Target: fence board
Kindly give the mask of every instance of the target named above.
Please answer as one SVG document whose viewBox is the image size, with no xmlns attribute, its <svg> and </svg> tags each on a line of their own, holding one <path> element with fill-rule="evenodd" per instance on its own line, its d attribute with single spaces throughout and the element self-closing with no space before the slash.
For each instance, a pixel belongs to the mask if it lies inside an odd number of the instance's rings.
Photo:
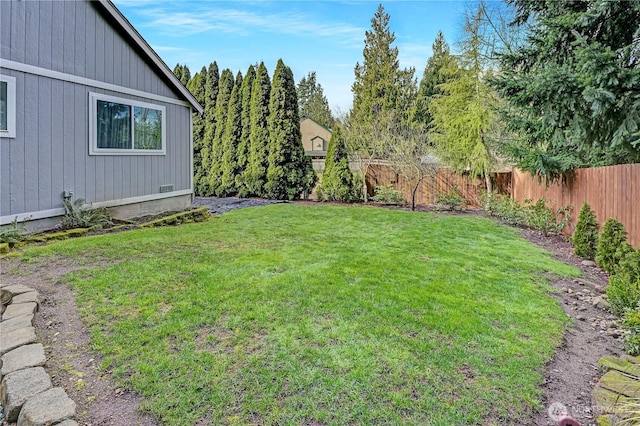
<svg viewBox="0 0 640 426">
<path fill-rule="evenodd" d="M 520 203 L 529 198 L 534 201 L 544 197 L 554 209 L 568 205 L 573 207 L 571 220 L 564 231 L 567 235 L 573 234 L 581 206 L 586 202 L 594 210 L 601 227 L 608 218 L 615 218 L 623 224 L 628 233 L 628 241 L 637 249 L 640 245 L 640 164 L 620 165 L 576 170 L 574 177 L 566 182 L 552 184 L 547 188 L 544 183 L 540 184 L 530 174 L 514 169 L 513 174 L 513 198 Z"/>
</svg>

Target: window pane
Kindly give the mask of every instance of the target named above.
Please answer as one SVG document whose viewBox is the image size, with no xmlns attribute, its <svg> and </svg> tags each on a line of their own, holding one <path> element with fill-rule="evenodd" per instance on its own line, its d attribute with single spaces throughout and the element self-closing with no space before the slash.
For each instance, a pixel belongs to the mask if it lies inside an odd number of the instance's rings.
<svg viewBox="0 0 640 426">
<path fill-rule="evenodd" d="M 0 82 L 0 131 L 8 131 L 8 96 L 7 91 L 8 83 L 3 81 L 4 82 Z"/>
<path fill-rule="evenodd" d="M 149 108 L 139 107 L 135 106 L 134 109 L 134 130 L 135 128 L 134 139 L 135 149 L 160 150 L 162 149 L 162 111 Z"/>
<path fill-rule="evenodd" d="M 131 106 L 117 103 L 97 100 L 97 147 L 105 149 L 131 149 Z"/>
</svg>

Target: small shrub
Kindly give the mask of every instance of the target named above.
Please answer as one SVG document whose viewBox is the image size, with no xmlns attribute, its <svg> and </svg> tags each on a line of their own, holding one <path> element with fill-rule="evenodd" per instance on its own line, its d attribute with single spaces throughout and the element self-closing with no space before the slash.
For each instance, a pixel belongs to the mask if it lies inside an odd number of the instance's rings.
<svg viewBox="0 0 640 426">
<path fill-rule="evenodd" d="M 629 354 L 633 356 L 640 355 L 640 311 L 637 310 L 631 311 L 626 314 L 623 320 L 622 325 L 628 332 L 624 339 L 624 350 Z"/>
<path fill-rule="evenodd" d="M 581 208 L 575 230 L 572 237 L 572 243 L 574 247 L 574 251 L 576 255 L 589 260 L 594 260 L 598 243 L 598 237 L 599 225 L 595 213 L 587 203 L 584 203 Z"/>
<path fill-rule="evenodd" d="M 2 227 L 0 227 L 0 243 L 6 243 L 11 245 L 23 240 L 26 229 L 23 223 L 18 222 L 16 217 L 10 224 Z"/>
<path fill-rule="evenodd" d="M 80 198 L 73 202 L 68 199 L 63 200 L 66 213 L 62 218 L 61 225 L 63 229 L 82 228 L 86 228 L 96 226 L 106 227 L 114 225 L 113 224 L 110 217 L 105 208 L 95 209 L 88 209 L 83 207 L 84 199 Z"/>
<path fill-rule="evenodd" d="M 488 193 L 483 194 L 481 201 L 486 212 L 491 215 L 498 217 L 510 225 L 515 225 L 524 226 L 526 222 L 523 208 L 516 201 L 505 195 L 498 194 L 494 192 L 490 197 Z"/>
<path fill-rule="evenodd" d="M 436 204 L 444 206 L 449 210 L 454 211 L 452 210 L 460 209 L 464 202 L 464 199 L 455 185 L 449 191 L 440 193 L 436 200 Z"/>
<path fill-rule="evenodd" d="M 394 189 L 392 184 L 385 186 L 376 186 L 375 191 L 375 195 L 371 199 L 372 201 L 380 203 L 390 204 L 394 204 L 401 203 L 405 201 L 402 196 L 400 191 Z"/>
<path fill-rule="evenodd" d="M 611 311 L 618 316 L 622 316 L 628 311 L 636 309 L 640 300 L 639 282 L 636 280 L 632 280 L 628 274 L 622 273 L 609 276 L 609 284 L 606 291 L 609 302 L 611 306 Z"/>
<path fill-rule="evenodd" d="M 569 221 L 571 216 L 567 212 L 571 210 L 571 206 L 565 206 L 558 209 L 554 212 L 551 208 L 547 206 L 545 198 L 539 198 L 535 204 L 531 204 L 531 200 L 525 200 L 524 212 L 525 218 L 525 225 L 540 232 L 545 236 L 552 234 L 560 234 Z M 558 220 L 559 216 L 563 219 Z"/>
<path fill-rule="evenodd" d="M 614 219 L 609 219 L 604 223 L 603 231 L 598 242 L 595 259 L 598 266 L 610 274 L 614 273 L 616 267 L 620 261 L 632 248 L 626 241 L 627 233 L 622 223 Z"/>
<path fill-rule="evenodd" d="M 634 311 L 638 308 L 640 301 L 640 250 L 634 251 L 632 248 L 631 251 L 627 252 L 616 267 L 614 272 L 609 279 L 609 285 L 607 288 L 607 295 L 613 311 L 615 314 L 621 316 L 630 311 Z"/>
</svg>

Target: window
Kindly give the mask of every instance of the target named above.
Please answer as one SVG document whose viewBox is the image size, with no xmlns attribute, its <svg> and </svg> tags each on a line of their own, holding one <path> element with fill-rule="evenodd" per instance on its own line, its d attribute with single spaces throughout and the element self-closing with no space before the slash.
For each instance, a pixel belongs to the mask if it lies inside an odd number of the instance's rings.
<svg viewBox="0 0 640 426">
<path fill-rule="evenodd" d="M 0 137 L 7 138 L 16 138 L 16 121 L 15 117 L 16 111 L 16 79 L 10 76 L 0 75 Z"/>
<path fill-rule="evenodd" d="M 161 155 L 165 154 L 165 107 L 151 104 L 94 93 L 90 93 L 90 155 L 135 155 L 146 154 Z"/>
</svg>

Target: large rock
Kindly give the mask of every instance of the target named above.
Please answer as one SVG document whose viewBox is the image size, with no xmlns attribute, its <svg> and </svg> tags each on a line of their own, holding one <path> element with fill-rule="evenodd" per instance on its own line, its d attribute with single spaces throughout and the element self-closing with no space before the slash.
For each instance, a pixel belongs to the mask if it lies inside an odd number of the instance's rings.
<svg viewBox="0 0 640 426">
<path fill-rule="evenodd" d="M 38 308 L 38 304 L 34 302 L 29 302 L 25 303 L 13 303 L 7 306 L 6 310 L 3 314 L 3 320 L 4 320 L 30 314 L 35 314 Z"/>
<path fill-rule="evenodd" d="M 609 310 L 611 306 L 610 307 L 610 303 L 601 296 L 597 296 L 599 297 L 595 297 L 592 301 L 592 305 L 597 308 L 604 310 Z"/>
<path fill-rule="evenodd" d="M 34 327 L 30 326 L 13 331 L 5 334 L 1 328 L 0 331 L 0 356 L 20 346 L 28 344 L 35 343 L 37 340 Z"/>
<path fill-rule="evenodd" d="M 13 284 L 11 285 L 2 287 L 0 290 L 0 301 L 5 304 L 11 301 L 12 298 L 17 295 L 33 291 L 35 289 L 19 284 Z"/>
<path fill-rule="evenodd" d="M 40 303 L 40 300 L 38 292 L 34 290 L 30 292 L 24 293 L 17 295 L 12 298 L 12 304 L 35 302 L 39 307 Z"/>
<path fill-rule="evenodd" d="M 28 399 L 51 388 L 52 386 L 50 378 L 42 366 L 16 371 L 5 376 L 0 385 L 0 401 L 5 409 L 5 417 L 9 423 L 14 422 L 18 419 L 22 406 L 26 403 Z"/>
<path fill-rule="evenodd" d="M 21 328 L 29 327 L 34 325 L 34 314 L 29 314 L 20 316 L 5 320 L 0 323 L 0 334 L 6 334 Z"/>
<path fill-rule="evenodd" d="M 76 413 L 76 403 L 68 397 L 62 388 L 57 387 L 38 394 L 27 401 L 21 411 L 17 421 L 17 426 L 46 426 L 59 423 L 66 420 L 74 417 Z"/>
<path fill-rule="evenodd" d="M 46 358 L 43 345 L 40 343 L 34 344 L 21 346 L 3 355 L 0 359 L 0 380 L 6 375 L 14 371 L 32 367 L 42 366 L 46 363 Z"/>
</svg>

